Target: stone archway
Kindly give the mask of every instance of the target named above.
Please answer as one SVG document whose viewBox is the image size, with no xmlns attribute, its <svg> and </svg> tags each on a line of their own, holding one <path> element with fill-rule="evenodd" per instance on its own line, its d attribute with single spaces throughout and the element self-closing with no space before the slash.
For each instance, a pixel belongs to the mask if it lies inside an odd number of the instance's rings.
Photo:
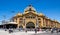
<svg viewBox="0 0 60 35">
<path fill-rule="evenodd" d="M 35 28 L 35 24 L 33 22 L 29 22 L 26 24 L 26 28 Z"/>
<path fill-rule="evenodd" d="M 23 28 L 22 24 L 20 27 L 19 25 L 19 28 Z"/>
</svg>

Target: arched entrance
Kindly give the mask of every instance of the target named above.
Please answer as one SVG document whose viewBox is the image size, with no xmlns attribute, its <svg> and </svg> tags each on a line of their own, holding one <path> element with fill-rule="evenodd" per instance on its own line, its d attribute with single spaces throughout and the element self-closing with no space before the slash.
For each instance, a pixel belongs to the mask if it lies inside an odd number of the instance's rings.
<svg viewBox="0 0 60 35">
<path fill-rule="evenodd" d="M 22 24 L 20 27 L 19 25 L 19 28 L 23 28 Z"/>
<path fill-rule="evenodd" d="M 35 28 L 35 24 L 33 22 L 29 22 L 26 24 L 26 28 Z"/>
</svg>

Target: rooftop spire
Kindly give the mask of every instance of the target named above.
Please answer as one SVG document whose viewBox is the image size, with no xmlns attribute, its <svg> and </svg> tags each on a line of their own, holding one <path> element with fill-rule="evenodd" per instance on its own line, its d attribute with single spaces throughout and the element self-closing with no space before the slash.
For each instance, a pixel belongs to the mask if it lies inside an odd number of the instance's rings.
<svg viewBox="0 0 60 35">
<path fill-rule="evenodd" d="M 29 6 L 30 7 L 32 7 L 31 3 Z"/>
<path fill-rule="evenodd" d="M 27 5 L 29 6 L 24 9 L 25 12 L 30 11 L 34 11 L 35 12 L 36 11 L 34 7 L 30 4 L 31 5 Z"/>
</svg>

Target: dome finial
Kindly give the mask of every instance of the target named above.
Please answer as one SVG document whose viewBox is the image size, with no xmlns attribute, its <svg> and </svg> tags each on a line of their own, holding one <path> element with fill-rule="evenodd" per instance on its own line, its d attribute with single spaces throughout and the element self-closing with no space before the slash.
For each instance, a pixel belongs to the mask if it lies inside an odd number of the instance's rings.
<svg viewBox="0 0 60 35">
<path fill-rule="evenodd" d="M 29 7 L 33 6 L 31 5 L 30 3 Z"/>
<path fill-rule="evenodd" d="M 24 11 L 27 12 L 33 12 L 31 11 L 35 12 L 36 11 L 34 7 L 30 4 L 31 5 L 27 5 L 29 6 L 25 8 Z"/>
</svg>

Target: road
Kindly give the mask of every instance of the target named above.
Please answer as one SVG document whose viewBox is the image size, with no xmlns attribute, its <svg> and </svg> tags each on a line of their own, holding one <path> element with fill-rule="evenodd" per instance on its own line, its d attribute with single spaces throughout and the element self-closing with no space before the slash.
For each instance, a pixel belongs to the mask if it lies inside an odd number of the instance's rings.
<svg viewBox="0 0 60 35">
<path fill-rule="evenodd" d="M 60 35 L 60 33 L 54 33 L 46 32 L 48 33 L 44 33 L 32 34 L 33 35 Z"/>
<path fill-rule="evenodd" d="M 25 33 L 27 32 L 17 32 L 9 33 L 8 31 L 0 30 L 0 35 L 56 35 L 60 35 L 60 31 L 59 33 L 55 33 L 47 32 L 39 32 L 36 34 L 34 34 L 36 33 L 32 31 Z"/>
<path fill-rule="evenodd" d="M 49 32 L 43 33 L 36 33 L 36 34 L 32 32 L 27 33 L 29 32 L 25 33 L 27 32 L 17 32 L 19 33 L 14 33 L 10 35 L 60 35 L 60 33 L 53 33 Z"/>
</svg>

